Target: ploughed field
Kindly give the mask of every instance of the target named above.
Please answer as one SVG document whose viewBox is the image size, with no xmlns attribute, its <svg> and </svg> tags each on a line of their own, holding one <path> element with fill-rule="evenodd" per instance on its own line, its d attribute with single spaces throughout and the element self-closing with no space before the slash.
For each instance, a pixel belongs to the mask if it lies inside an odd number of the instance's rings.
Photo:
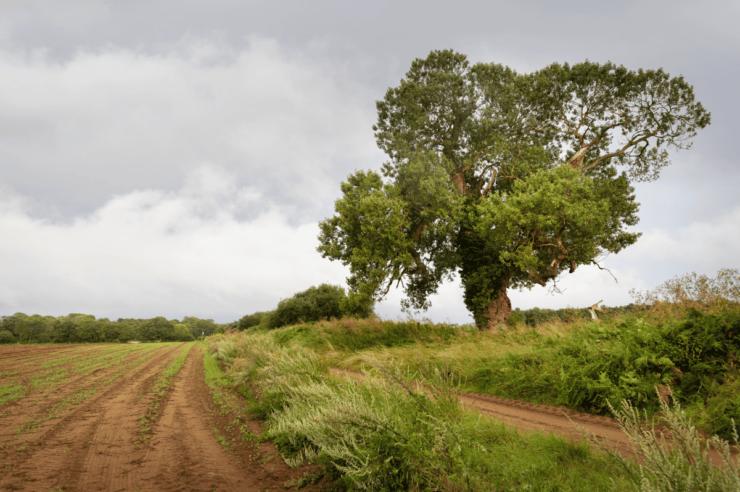
<svg viewBox="0 0 740 492">
<path fill-rule="evenodd" d="M 267 490 L 282 489 L 291 472 L 270 450 L 261 445 L 245 443 L 243 439 L 232 439 L 225 423 L 232 421 L 229 410 L 214 406 L 212 390 L 204 380 L 203 349 L 196 343 L 154 343 L 149 344 L 71 345 L 22 345 L 0 346 L 0 490 Z"/>
</svg>

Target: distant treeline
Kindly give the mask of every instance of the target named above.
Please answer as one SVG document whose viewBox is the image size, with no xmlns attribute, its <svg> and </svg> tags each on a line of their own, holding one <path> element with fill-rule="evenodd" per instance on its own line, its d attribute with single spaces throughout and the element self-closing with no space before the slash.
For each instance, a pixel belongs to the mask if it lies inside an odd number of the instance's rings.
<svg viewBox="0 0 740 492">
<path fill-rule="evenodd" d="M 90 314 L 73 314 L 57 317 L 17 313 L 9 316 L 0 317 L 0 343 L 66 343 L 99 342 L 158 341 L 185 341 L 223 331 L 224 327 L 211 320 L 188 317 L 181 320 L 169 320 L 163 317 L 157 317 L 149 319 L 119 319 L 114 321 L 104 318 L 98 319 Z"/>
</svg>

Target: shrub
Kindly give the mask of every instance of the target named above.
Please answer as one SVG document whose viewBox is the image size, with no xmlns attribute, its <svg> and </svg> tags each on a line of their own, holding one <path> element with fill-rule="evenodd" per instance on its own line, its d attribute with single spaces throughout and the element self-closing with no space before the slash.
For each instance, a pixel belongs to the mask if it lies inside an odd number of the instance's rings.
<svg viewBox="0 0 740 492">
<path fill-rule="evenodd" d="M 638 304 L 651 305 L 658 303 L 665 303 L 688 307 L 702 307 L 715 305 L 740 304 L 740 272 L 736 269 L 722 269 L 713 277 L 693 272 L 679 276 L 665 282 L 653 290 L 641 292 L 633 290 L 630 292 Z"/>
<path fill-rule="evenodd" d="M 663 325 L 661 343 L 655 349 L 671 359 L 676 368 L 674 383 L 681 394 L 688 395 L 705 392 L 712 384 L 722 380 L 730 367 L 740 358 L 740 310 L 729 310 L 715 314 L 704 314 L 694 310 L 682 321 Z"/>
<path fill-rule="evenodd" d="M 14 335 L 8 330 L 0 330 L 0 344 L 15 343 L 16 339 Z"/>
<path fill-rule="evenodd" d="M 373 302 L 372 298 L 366 296 L 355 292 L 349 292 L 346 296 L 340 303 L 340 308 L 343 317 L 366 318 L 373 316 Z"/>
<path fill-rule="evenodd" d="M 700 416 L 701 422 L 703 429 L 709 433 L 727 437 L 732 435 L 735 423 L 740 423 L 740 377 L 736 376 L 723 384 L 715 383 L 710 392 L 710 396 L 706 401 L 704 414 Z"/>
<path fill-rule="evenodd" d="M 264 312 L 258 312 L 243 316 L 240 320 L 234 323 L 235 329 L 242 330 L 254 327 L 276 328 L 301 323 L 345 317 L 360 318 L 366 318 L 373 315 L 373 300 L 363 295 L 352 292 L 346 294 L 343 288 L 334 285 L 322 284 L 298 293 L 289 298 L 282 300 L 274 311 Z"/>
<path fill-rule="evenodd" d="M 346 294 L 341 287 L 326 284 L 322 284 L 298 293 L 290 298 L 281 301 L 268 320 L 268 327 L 273 328 L 303 322 L 317 321 L 323 319 L 338 318 L 342 316 L 342 306 L 346 301 Z"/>
<path fill-rule="evenodd" d="M 257 312 L 250 314 L 246 315 L 239 319 L 236 323 L 236 329 L 240 331 L 259 326 L 266 322 L 272 314 L 272 312 Z"/>
</svg>

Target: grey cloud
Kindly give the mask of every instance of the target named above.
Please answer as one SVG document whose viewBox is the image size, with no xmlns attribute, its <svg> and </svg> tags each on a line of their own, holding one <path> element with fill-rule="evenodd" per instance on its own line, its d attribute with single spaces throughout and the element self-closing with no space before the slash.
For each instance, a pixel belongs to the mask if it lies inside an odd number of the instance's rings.
<svg viewBox="0 0 740 492">
<path fill-rule="evenodd" d="M 318 60 L 312 64 L 283 52 L 275 42 L 253 38 L 248 46 L 238 51 L 204 41 L 188 43 L 166 54 L 154 55 L 121 50 L 80 54 L 59 64 L 46 58 L 3 54 L 0 58 L 0 110 L 2 127 L 9 129 L 0 141 L 0 180 L 47 205 L 56 207 L 63 218 L 91 210 L 111 195 L 139 187 L 169 188 L 194 166 L 212 162 L 234 173 L 241 183 L 262 189 L 267 200 L 293 210 L 297 220 L 327 212 L 337 191 L 336 180 L 355 167 L 373 165 L 381 158 L 373 143 L 370 129 L 373 112 L 372 96 L 360 83 L 337 76 L 337 69 Z"/>
<path fill-rule="evenodd" d="M 693 155 L 702 154 L 700 174 L 684 165 L 682 171 L 667 171 L 664 188 L 675 184 L 694 196 L 687 200 L 732 205 L 711 190 L 740 185 L 735 137 L 740 103 L 734 92 L 740 75 L 740 3 L 729 1 L 586 2 L 456 2 L 347 2 L 187 1 L 67 2 L 63 11 L 39 0 L 0 5 L 0 32 L 5 34 L 6 57 L 26 58 L 26 79 L 17 80 L 22 87 L 3 85 L 6 100 L 27 100 L 40 111 L 0 106 L 0 179 L 34 196 L 45 197 L 63 215 L 92 209 L 111 192 L 123 192 L 132 186 L 165 186 L 197 161 L 211 161 L 235 171 L 240 179 L 269 187 L 284 206 L 309 189 L 322 196 L 331 195 L 337 183 L 351 169 L 378 165 L 382 158 L 374 149 L 371 132 L 374 100 L 401 77 L 411 59 L 435 48 L 451 47 L 470 54 L 474 60 L 501 61 L 521 70 L 532 70 L 553 61 L 610 60 L 630 66 L 663 67 L 675 74 L 684 74 L 713 114 L 714 124 L 699 136 Z M 267 65 L 237 66 L 239 54 L 256 54 L 255 39 L 272 40 L 275 54 L 263 53 L 285 69 L 276 73 Z M 78 101 L 68 99 L 68 109 L 76 114 L 56 113 L 33 99 L 55 105 L 69 98 L 75 68 L 81 85 Z M 329 208 L 298 201 L 291 204 L 297 213 L 325 214 Z M 219 60 L 222 66 L 232 64 L 232 79 L 215 80 Z M 662 215 L 644 207 L 646 224 L 659 223 Z M 645 187 L 639 191 L 648 201 L 660 188 Z M 674 158 L 678 167 L 691 157 L 680 153 Z M 31 93 L 29 86 L 50 93 L 44 97 Z M 97 105 L 101 112 L 81 120 L 78 113 L 93 113 Z M 99 97 L 108 91 L 111 97 L 106 107 Z M 55 77 L 54 70 L 68 72 L 67 77 Z M 291 180 L 299 172 L 306 182 Z M 84 73 L 83 63 L 95 73 Z M 685 184 L 699 183 L 699 190 Z M 194 132 L 199 121 L 203 131 Z"/>
<path fill-rule="evenodd" d="M 262 198 L 257 190 L 237 186 L 226 172 L 215 167 L 202 167 L 192 171 L 184 184 L 174 191 L 151 189 L 134 191 L 112 198 L 92 213 L 79 216 L 70 223 L 58 223 L 31 217 L 22 198 L 5 193 L 0 201 L 0 237 L 14 239 L 0 241 L 0 270 L 4 273 L 0 286 L 0 313 L 20 311 L 61 314 L 69 312 L 89 312 L 108 317 L 165 315 L 178 317 L 190 314 L 230 321 L 247 312 L 272 308 L 277 300 L 319 282 L 341 283 L 345 274 L 341 266 L 323 261 L 315 252 L 318 228 L 315 222 L 292 226 L 280 210 L 268 209 L 247 220 L 238 218 L 238 211 L 250 207 Z"/>
</svg>

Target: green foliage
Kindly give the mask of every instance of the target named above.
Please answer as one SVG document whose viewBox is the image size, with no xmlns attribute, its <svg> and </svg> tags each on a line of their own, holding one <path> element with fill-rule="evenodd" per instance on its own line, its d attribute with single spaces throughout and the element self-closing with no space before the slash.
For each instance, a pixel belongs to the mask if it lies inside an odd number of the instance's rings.
<svg viewBox="0 0 740 492">
<path fill-rule="evenodd" d="M 727 374 L 724 381 L 715 381 L 706 392 L 709 396 L 704 405 L 697 405 L 698 408 L 692 409 L 692 413 L 697 414 L 702 429 L 711 434 L 727 437 L 731 436 L 737 424 L 740 424 L 740 374 L 736 373 L 731 375 Z"/>
<path fill-rule="evenodd" d="M 12 332 L 8 330 L 0 330 L 0 344 L 15 343 L 16 339 Z"/>
<path fill-rule="evenodd" d="M 296 325 L 279 330 L 274 333 L 274 339 L 278 344 L 286 346 L 290 345 L 307 347 L 318 350 L 336 349 L 346 351 L 357 351 L 375 347 L 395 347 L 416 343 L 437 342 L 451 340 L 465 332 L 471 332 L 466 328 L 453 325 L 420 323 L 412 321 L 406 322 L 383 321 L 374 319 L 341 319 L 329 322 Z"/>
<path fill-rule="evenodd" d="M 351 289 L 361 294 L 372 296 L 388 276 L 403 269 L 410 268 L 414 259 L 409 255 L 410 241 L 405 237 L 406 219 L 403 210 L 403 201 L 389 193 L 379 174 L 372 171 L 366 172 L 361 171 L 351 175 L 341 186 L 344 197 L 334 205 L 338 214 L 320 224 L 320 250 L 324 256 L 343 259 L 346 264 L 351 264 L 353 273 L 347 281 Z"/>
<path fill-rule="evenodd" d="M 166 337 L 168 333 L 174 332 L 174 324 L 165 318 L 161 317 L 156 317 L 144 322 L 141 328 L 141 332 L 142 340 L 147 341 L 161 341 Z"/>
<path fill-rule="evenodd" d="M 640 407 L 653 411 L 660 405 L 653 390 L 656 385 L 670 385 L 679 401 L 705 400 L 711 395 L 710 391 L 732 373 L 740 344 L 740 318 L 736 312 L 722 315 L 703 315 L 696 312 L 684 320 L 653 326 L 637 318 L 614 324 L 597 324 L 574 330 L 556 343 L 542 343 L 523 354 L 511 354 L 487 361 L 466 375 L 472 388 L 509 396 L 559 404 L 590 412 L 608 413 L 608 403 L 628 399 Z"/>
<path fill-rule="evenodd" d="M 268 321 L 270 327 L 279 327 L 303 321 L 316 321 L 320 319 L 337 318 L 341 316 L 341 302 L 345 295 L 340 287 L 323 284 L 316 287 L 312 287 L 280 302 Z"/>
<path fill-rule="evenodd" d="M 733 310 L 722 314 L 704 315 L 697 311 L 690 312 L 687 319 L 679 323 L 667 325 L 663 331 L 662 344 L 658 349 L 671 359 L 680 372 L 677 376 L 678 389 L 687 395 L 698 392 L 715 381 L 727 371 L 728 367 L 733 365 L 740 355 L 740 310 Z"/>
<path fill-rule="evenodd" d="M 372 297 L 367 296 L 357 292 L 350 291 L 346 296 L 340 299 L 340 311 L 343 317 L 357 318 L 362 319 L 374 316 L 374 303 Z"/>
<path fill-rule="evenodd" d="M 181 322 L 168 320 L 162 317 L 147 319 L 120 319 L 112 321 L 105 318 L 97 319 L 92 315 L 76 313 L 58 317 L 17 313 L 10 316 L 0 317 L 0 343 L 75 343 L 98 342 L 125 342 L 133 340 L 146 341 L 190 341 L 204 333 L 208 335 L 222 331 L 223 327 L 210 320 L 187 317 Z"/>
<path fill-rule="evenodd" d="M 372 315 L 372 300 L 358 293 L 348 296 L 341 287 L 326 284 L 322 284 L 298 293 L 287 299 L 282 300 L 274 311 L 270 312 L 265 322 L 268 328 L 274 328 L 299 323 L 350 316 L 365 317 Z"/>
<path fill-rule="evenodd" d="M 381 173 L 358 171 L 342 183 L 342 196 L 335 204 L 335 214 L 321 223 L 319 251 L 326 257 L 341 261 L 350 268 L 349 288 L 375 300 L 384 297 L 392 285 L 404 285 L 407 307 L 424 308 L 442 280 L 459 273 L 465 288 L 465 302 L 480 327 L 505 316 L 509 305 L 506 288 L 546 284 L 562 273 L 592 262 L 605 252 L 619 252 L 639 237 L 627 229 L 637 223 L 637 204 L 630 181 L 654 179 L 669 161 L 669 148 L 687 148 L 698 130 L 708 125 L 711 118 L 694 96 L 693 88 L 680 77 L 672 77 L 661 70 L 631 70 L 609 63 L 554 64 L 529 74 L 519 74 L 505 66 L 482 63 L 471 65 L 464 55 L 449 51 L 433 51 L 424 59 L 414 60 L 404 79 L 377 103 L 378 119 L 374 129 L 378 145 L 389 157 Z"/>
<path fill-rule="evenodd" d="M 571 166 L 561 166 L 553 169 L 540 170 L 523 179 L 516 181 L 510 190 L 493 193 L 481 201 L 478 207 L 477 232 L 492 251 L 502 244 L 511 245 L 499 254 L 499 260 L 506 267 L 512 287 L 530 287 L 536 284 L 542 284 L 555 277 L 565 266 L 572 271 L 575 265 L 589 263 L 604 250 L 617 252 L 635 241 L 639 235 L 624 231 L 622 227 L 637 224 L 637 208 L 631 188 L 625 176 L 615 177 L 613 169 L 607 177 L 588 176 Z"/>
<path fill-rule="evenodd" d="M 236 323 L 236 329 L 240 331 L 251 328 L 257 327 L 262 325 L 266 323 L 269 318 L 272 314 L 272 312 L 256 312 L 254 313 L 248 314 L 240 318 Z"/>
</svg>

